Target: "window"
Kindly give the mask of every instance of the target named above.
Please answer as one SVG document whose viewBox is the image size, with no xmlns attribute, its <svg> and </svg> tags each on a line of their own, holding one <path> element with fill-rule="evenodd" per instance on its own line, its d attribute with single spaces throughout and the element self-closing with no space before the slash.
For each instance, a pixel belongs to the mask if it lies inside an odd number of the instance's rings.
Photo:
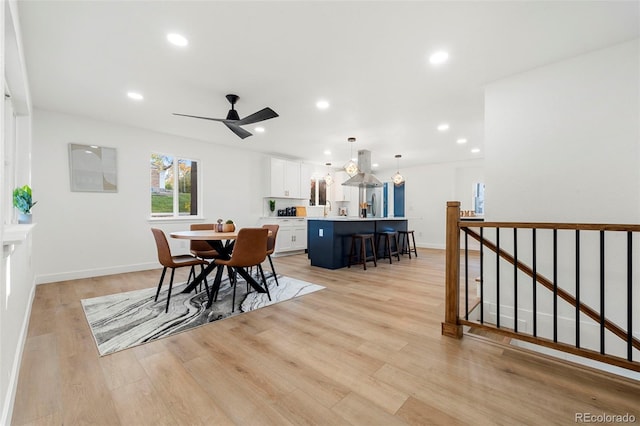
<svg viewBox="0 0 640 426">
<path fill-rule="evenodd" d="M 321 205 L 326 205 L 327 193 L 327 184 L 324 178 L 311 178 L 310 183 L 310 193 L 309 204 L 310 206 Z"/>
<path fill-rule="evenodd" d="M 484 213 L 484 203 L 485 185 L 482 183 L 473 183 L 473 197 L 472 204 L 474 207 L 475 214 L 482 216 Z"/>
<path fill-rule="evenodd" d="M 151 153 L 150 166 L 151 217 L 176 217 L 195 216 L 199 215 L 198 200 L 198 162 L 195 160 L 179 158 L 170 155 Z"/>
</svg>

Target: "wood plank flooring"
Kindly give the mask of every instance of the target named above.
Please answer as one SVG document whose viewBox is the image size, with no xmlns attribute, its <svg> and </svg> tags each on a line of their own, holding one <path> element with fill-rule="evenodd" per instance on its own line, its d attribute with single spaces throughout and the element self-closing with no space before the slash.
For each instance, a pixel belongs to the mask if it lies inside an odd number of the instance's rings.
<svg viewBox="0 0 640 426">
<path fill-rule="evenodd" d="M 37 287 L 21 369 L 12 421 L 14 425 L 386 425 L 526 424 L 531 425 L 574 424 L 576 413 L 633 415 L 640 423 L 640 383 L 556 361 L 486 339 L 466 335 L 461 341 L 441 336 L 439 327 L 444 315 L 444 251 L 419 249 L 419 257 L 390 264 L 384 260 L 364 271 L 360 266 L 333 271 L 309 266 L 306 254 L 274 258 L 278 273 L 326 286 L 325 290 L 100 358 L 79 302 L 83 298 L 155 286 L 161 272 L 157 270 L 41 285 Z"/>
</svg>

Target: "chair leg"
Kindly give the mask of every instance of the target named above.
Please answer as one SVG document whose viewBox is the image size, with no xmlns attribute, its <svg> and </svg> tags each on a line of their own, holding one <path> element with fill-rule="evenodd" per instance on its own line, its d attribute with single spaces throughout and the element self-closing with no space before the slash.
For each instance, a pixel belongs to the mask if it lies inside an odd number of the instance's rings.
<svg viewBox="0 0 640 426">
<path fill-rule="evenodd" d="M 348 268 L 350 268 L 353 261 L 353 259 L 355 256 L 355 238 L 353 235 L 351 238 L 351 245 L 349 253 L 348 264 Z"/>
<path fill-rule="evenodd" d="M 193 264 L 190 269 L 189 274 L 187 280 L 187 285 L 193 279 L 195 279 L 195 268 Z M 198 290 L 197 288 L 196 293 L 200 291 L 201 291 L 201 285 L 199 285 Z"/>
<path fill-rule="evenodd" d="M 371 247 L 373 256 L 374 266 L 377 267 L 376 253 L 376 249 L 375 249 L 373 237 L 369 239 L 369 240 Z"/>
<path fill-rule="evenodd" d="M 415 242 L 415 236 L 413 232 L 411 233 L 413 242 L 414 253 L 417 259 L 418 256 L 417 254 L 417 250 Z M 407 238 L 408 240 L 408 237 Z"/>
<path fill-rule="evenodd" d="M 273 265 L 272 259 L 270 255 L 268 255 L 268 259 L 270 263 L 274 278 L 277 286 L 279 286 L 279 281 L 278 283 L 277 275 L 274 268 L 274 263 Z"/>
<path fill-rule="evenodd" d="M 271 301 L 271 299 L 269 289 L 267 282 L 262 266 L 259 263 L 258 268 L 259 270 L 262 277 L 262 278 L 266 292 L 268 296 L 269 301 Z"/>
<path fill-rule="evenodd" d="M 175 268 L 172 268 L 171 276 L 168 293 L 167 298 L 167 302 L 166 306 L 165 313 L 168 313 L 168 309 L 170 301 L 171 294 L 173 281 L 174 279 Z"/>
<path fill-rule="evenodd" d="M 230 285 L 234 286 L 233 287 L 232 308 L 232 312 L 234 312 L 235 308 L 235 300 L 236 290 L 237 278 L 236 274 L 237 274 L 236 270 L 233 268 L 228 268 L 230 269 L 228 273 L 229 275 Z"/>
<path fill-rule="evenodd" d="M 399 245 L 398 234 L 395 234 L 394 237 L 395 245 L 395 249 L 397 260 L 400 261 L 400 250 Z"/>
<path fill-rule="evenodd" d="M 168 267 L 164 267 L 162 272 L 160 280 L 158 286 L 156 294 L 154 301 L 157 301 L 162 284 L 164 279 L 167 268 Z"/>
</svg>

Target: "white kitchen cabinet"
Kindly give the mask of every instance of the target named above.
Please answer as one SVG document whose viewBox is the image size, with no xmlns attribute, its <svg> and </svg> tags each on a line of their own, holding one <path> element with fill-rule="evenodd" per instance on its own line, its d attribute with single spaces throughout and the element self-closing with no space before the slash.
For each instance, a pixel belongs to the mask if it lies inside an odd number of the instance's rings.
<svg viewBox="0 0 640 426">
<path fill-rule="evenodd" d="M 307 249 L 307 224 L 305 218 L 301 218 L 291 217 L 293 218 L 281 219 L 270 219 L 261 221 L 261 223 L 278 224 L 279 228 L 276 240 L 274 254 L 284 254 L 288 252 L 302 251 Z"/>
<path fill-rule="evenodd" d="M 268 168 L 269 178 L 265 181 L 269 183 L 266 193 L 266 197 L 283 198 L 295 198 L 299 199 L 305 197 L 301 197 L 301 185 L 300 178 L 301 166 L 299 162 L 292 161 L 271 157 L 268 161 Z"/>
</svg>

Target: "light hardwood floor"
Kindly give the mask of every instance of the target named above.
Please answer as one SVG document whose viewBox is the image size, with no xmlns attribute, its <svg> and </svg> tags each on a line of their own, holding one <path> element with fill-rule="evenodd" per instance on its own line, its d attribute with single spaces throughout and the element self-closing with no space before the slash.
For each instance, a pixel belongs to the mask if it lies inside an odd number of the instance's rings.
<svg viewBox="0 0 640 426">
<path fill-rule="evenodd" d="M 441 336 L 440 327 L 444 312 L 444 251 L 419 249 L 419 257 L 390 265 L 383 261 L 365 271 L 360 267 L 332 271 L 309 266 L 306 255 L 273 258 L 279 273 L 326 286 L 325 290 L 100 358 L 79 302 L 83 298 L 155 286 L 160 270 L 48 284 L 37 287 L 14 407 L 13 424 L 74 425 L 80 424 L 131 425 L 374 425 L 485 424 L 574 424 L 576 413 L 633 415 L 640 423 L 640 383 L 577 367 L 467 334 L 461 341 Z"/>
</svg>

